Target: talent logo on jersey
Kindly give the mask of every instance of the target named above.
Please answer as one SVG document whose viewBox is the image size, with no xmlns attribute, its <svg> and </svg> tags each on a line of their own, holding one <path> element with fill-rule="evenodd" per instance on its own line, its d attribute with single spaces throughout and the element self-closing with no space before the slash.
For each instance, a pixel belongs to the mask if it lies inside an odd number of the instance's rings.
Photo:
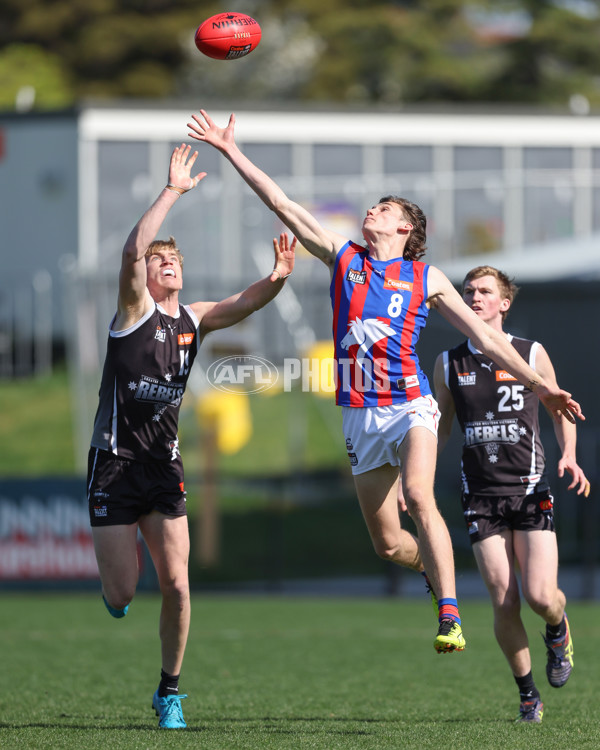
<svg viewBox="0 0 600 750">
<path fill-rule="evenodd" d="M 158 341 L 164 343 L 166 339 L 166 330 L 163 328 L 157 327 L 156 331 L 155 336 L 154 338 Z"/>
<path fill-rule="evenodd" d="M 495 377 L 496 381 L 516 381 L 517 379 L 505 370 L 496 370 Z"/>
<path fill-rule="evenodd" d="M 94 514 L 94 516 L 98 518 L 103 517 L 107 517 L 108 515 L 107 506 L 105 505 L 101 505 L 103 506 L 94 506 L 93 510 Z"/>
<path fill-rule="evenodd" d="M 195 332 L 187 333 L 178 334 L 178 346 L 187 346 L 191 345 L 195 336 Z"/>
<path fill-rule="evenodd" d="M 457 373 L 458 383 L 459 386 L 467 386 L 476 385 L 476 372 L 466 372 L 464 373 Z"/>
<path fill-rule="evenodd" d="M 366 271 L 360 271 L 352 269 L 349 269 L 346 278 L 349 281 L 356 284 L 366 284 L 366 275 L 367 277 Z"/>
<path fill-rule="evenodd" d="M 387 273 L 384 280 L 383 288 L 387 290 L 413 292 L 413 283 L 406 281 L 389 277 L 388 278 Z"/>
</svg>

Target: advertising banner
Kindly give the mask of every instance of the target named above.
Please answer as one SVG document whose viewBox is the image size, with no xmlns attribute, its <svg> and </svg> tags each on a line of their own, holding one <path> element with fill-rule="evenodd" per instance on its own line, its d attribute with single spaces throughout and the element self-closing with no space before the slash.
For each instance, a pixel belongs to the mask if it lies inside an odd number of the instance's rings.
<svg viewBox="0 0 600 750">
<path fill-rule="evenodd" d="M 0 582 L 17 581 L 77 581 L 99 579 L 88 515 L 84 479 L 49 479 L 0 481 Z"/>
</svg>

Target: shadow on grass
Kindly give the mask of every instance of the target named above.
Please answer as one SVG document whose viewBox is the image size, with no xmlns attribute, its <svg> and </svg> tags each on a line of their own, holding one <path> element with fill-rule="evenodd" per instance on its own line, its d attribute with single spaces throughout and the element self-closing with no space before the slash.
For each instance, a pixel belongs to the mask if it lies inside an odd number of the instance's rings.
<svg viewBox="0 0 600 750">
<path fill-rule="evenodd" d="M 104 724 L 100 720 L 76 723 L 48 722 L 0 722 L 0 729 L 55 729 L 84 731 L 88 730 L 101 731 L 178 731 L 186 733 L 195 732 L 221 732 L 225 730 L 224 725 L 240 727 L 246 724 L 248 730 L 270 731 L 280 734 L 298 734 L 297 725 L 303 723 L 319 723 L 324 725 L 322 729 L 306 731 L 307 734 L 326 731 L 326 724 L 369 724 L 374 728 L 406 724 L 411 726 L 429 724 L 456 724 L 472 722 L 472 717 L 451 717 L 446 719 L 382 718 L 355 718 L 328 716 L 300 717 L 266 717 L 254 718 L 222 717 L 211 719 L 194 726 L 188 725 L 186 729 L 178 730 L 161 730 L 156 726 L 150 726 L 146 723 L 126 724 Z M 340 735 L 370 735 L 374 732 L 358 728 L 352 729 L 331 728 L 328 733 Z M 514 723 L 499 719 L 486 720 L 478 720 L 482 723 L 495 724 Z M 286 730 L 284 724 L 296 724 L 294 730 Z"/>
</svg>

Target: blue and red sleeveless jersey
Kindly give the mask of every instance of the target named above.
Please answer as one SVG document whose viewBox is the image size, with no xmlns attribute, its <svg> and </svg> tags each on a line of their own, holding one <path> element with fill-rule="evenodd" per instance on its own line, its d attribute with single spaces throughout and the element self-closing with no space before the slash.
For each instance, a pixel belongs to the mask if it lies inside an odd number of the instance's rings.
<svg viewBox="0 0 600 750">
<path fill-rule="evenodd" d="M 367 249 L 349 241 L 341 249 L 336 258 L 330 292 L 333 310 L 333 335 L 336 364 L 336 401 L 338 405 L 356 407 L 381 406 L 400 403 L 432 394 L 426 375 L 421 368 L 415 348 L 421 330 L 425 325 L 429 310 L 426 304 L 428 265 L 421 262 L 398 259 L 379 261 L 370 257 Z"/>
</svg>

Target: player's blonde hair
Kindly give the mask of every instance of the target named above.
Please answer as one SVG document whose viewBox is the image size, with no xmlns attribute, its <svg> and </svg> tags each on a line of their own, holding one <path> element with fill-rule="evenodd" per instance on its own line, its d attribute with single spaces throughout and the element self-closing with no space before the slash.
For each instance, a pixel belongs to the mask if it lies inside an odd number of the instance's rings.
<svg viewBox="0 0 600 750">
<path fill-rule="evenodd" d="M 146 260 L 153 255 L 157 255 L 166 252 L 174 253 L 177 257 L 182 268 L 183 268 L 184 258 L 177 246 L 175 239 L 171 235 L 168 240 L 156 240 L 150 243 L 145 253 Z"/>
<path fill-rule="evenodd" d="M 500 293 L 503 299 L 509 299 L 511 306 L 518 292 L 519 288 L 507 274 L 494 267 L 485 265 L 473 268 L 467 273 L 463 281 L 462 286 L 463 292 L 466 285 L 469 281 L 489 275 L 496 279 Z M 502 319 L 504 320 L 508 314 L 509 310 L 501 312 Z"/>
<path fill-rule="evenodd" d="M 413 228 L 409 234 L 404 248 L 403 257 L 404 260 L 414 261 L 420 259 L 426 252 L 426 226 L 427 220 L 425 215 L 418 205 L 404 198 L 393 195 L 390 195 L 380 198 L 379 203 L 392 202 L 400 206 L 404 217 L 412 224 Z"/>
</svg>

